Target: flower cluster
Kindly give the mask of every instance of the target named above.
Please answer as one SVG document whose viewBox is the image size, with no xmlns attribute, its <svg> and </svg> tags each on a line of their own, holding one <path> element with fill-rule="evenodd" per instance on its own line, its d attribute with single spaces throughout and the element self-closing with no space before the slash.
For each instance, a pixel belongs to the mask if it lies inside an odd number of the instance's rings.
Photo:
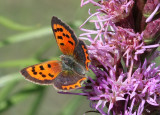
<svg viewBox="0 0 160 115">
<path fill-rule="evenodd" d="M 81 6 L 88 4 L 93 4 L 97 9 L 95 13 L 91 13 L 91 10 L 89 10 L 89 18 L 82 24 L 80 28 L 83 32 L 79 38 L 85 40 L 87 40 L 91 43 L 88 46 L 89 56 L 90 54 L 91 63 L 89 67 L 92 72 L 93 70 L 93 75 L 88 77 L 88 81 L 84 83 L 84 87 L 81 88 L 83 93 L 78 93 L 76 94 L 85 96 L 89 99 L 91 103 L 91 107 L 103 115 L 147 115 L 160 114 L 160 66 L 156 67 L 156 63 L 152 62 L 160 53 L 157 49 L 159 47 L 160 35 L 160 1 L 158 0 L 116 0 L 102 0 L 98 1 L 94 0 L 86 0 L 88 1 L 81 0 Z M 93 30 L 85 28 L 85 24 L 89 22 L 95 26 Z"/>
</svg>

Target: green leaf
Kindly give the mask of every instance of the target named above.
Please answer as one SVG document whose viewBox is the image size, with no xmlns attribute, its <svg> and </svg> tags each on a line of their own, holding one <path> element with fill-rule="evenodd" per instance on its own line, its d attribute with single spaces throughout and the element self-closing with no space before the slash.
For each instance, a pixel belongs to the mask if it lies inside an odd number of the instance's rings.
<svg viewBox="0 0 160 115">
<path fill-rule="evenodd" d="M 15 74 L 11 74 L 4 76 L 0 77 L 0 87 L 2 87 L 6 85 L 9 85 L 7 84 L 13 81 L 18 81 L 23 79 L 23 77 L 19 77 L 22 75 L 19 73 L 13 73 Z"/>
<path fill-rule="evenodd" d="M 10 20 L 2 16 L 0 16 L 0 24 L 8 28 L 15 30 L 23 31 L 28 30 L 35 29 L 35 27 L 31 26 L 27 26 L 21 25 L 17 23 L 12 21 L 13 20 Z"/>
<path fill-rule="evenodd" d="M 11 107 L 20 102 L 24 100 L 30 96 L 30 94 L 37 93 L 37 92 L 41 92 L 42 88 L 42 86 L 38 86 L 33 84 L 34 85 L 30 85 L 30 86 L 23 89 L 16 93 L 12 96 L 9 96 L 9 98 L 4 100 L 0 103 L 0 113 L 7 110 Z"/>
<path fill-rule="evenodd" d="M 14 60 L 4 61 L 6 62 L 0 62 L 0 68 L 9 67 L 17 67 L 22 66 L 31 65 L 41 62 L 39 60 L 32 58 L 30 58 L 28 59 Z"/>
<path fill-rule="evenodd" d="M 20 34 L 9 37 L 2 41 L 0 41 L 0 47 L 4 47 L 3 46 L 15 43 L 24 41 L 32 39 L 36 39 L 42 37 L 43 36 L 50 35 L 52 32 L 51 27 L 44 27 L 46 28 L 41 28 L 41 29 L 28 32 L 27 32 Z"/>
<path fill-rule="evenodd" d="M 5 84 L 6 86 L 2 88 L 1 87 L 0 94 L 0 103 L 6 99 L 7 99 L 7 98 L 12 90 L 14 89 L 17 84 L 17 81 L 13 81 L 11 82 L 6 82 Z"/>
</svg>

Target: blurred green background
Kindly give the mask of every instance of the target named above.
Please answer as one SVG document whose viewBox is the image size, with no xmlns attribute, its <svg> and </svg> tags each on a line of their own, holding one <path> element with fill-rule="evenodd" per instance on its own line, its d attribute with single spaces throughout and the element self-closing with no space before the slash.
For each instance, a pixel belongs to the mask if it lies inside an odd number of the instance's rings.
<svg viewBox="0 0 160 115">
<path fill-rule="evenodd" d="M 19 72 L 23 68 L 27 66 L 35 64 L 46 60 L 57 59 L 61 54 L 60 50 L 59 50 L 51 30 L 51 20 L 52 16 L 57 16 L 71 26 L 77 35 L 77 36 L 81 33 L 78 27 L 87 19 L 88 15 L 88 10 L 91 6 L 89 5 L 82 8 L 80 6 L 80 0 L 0 0 L 0 115 L 81 115 L 88 110 L 90 110 L 89 103 L 86 99 L 86 97 L 79 96 L 58 94 L 56 90 L 51 86 L 39 86 L 27 81 L 23 77 Z M 93 112 L 88 115 L 93 115 Z"/>
</svg>

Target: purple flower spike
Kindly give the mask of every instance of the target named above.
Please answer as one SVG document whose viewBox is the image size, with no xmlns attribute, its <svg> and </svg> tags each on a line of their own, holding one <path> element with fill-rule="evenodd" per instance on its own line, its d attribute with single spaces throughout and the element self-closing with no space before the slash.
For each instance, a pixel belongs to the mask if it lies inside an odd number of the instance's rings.
<svg viewBox="0 0 160 115">
<path fill-rule="evenodd" d="M 88 46 L 88 50 L 91 61 L 89 68 L 93 73 L 88 78 L 88 79 L 80 89 L 82 93 L 60 92 L 64 94 L 68 94 L 81 95 L 86 97 L 90 102 L 91 108 L 97 111 L 102 115 L 160 115 L 160 66 L 155 67 L 158 65 L 152 61 L 156 58 L 160 56 L 160 51 L 156 50 L 160 45 L 159 43 L 160 39 L 160 4 L 159 0 L 136 1 L 130 0 L 102 0 L 98 1 L 94 0 L 81 0 L 81 7 L 88 4 L 93 4 L 97 9 L 95 13 L 91 13 L 89 9 L 89 18 L 79 27 L 83 32 L 79 38 L 91 42 Z M 94 29 L 85 28 L 86 23 L 94 25 Z"/>
</svg>

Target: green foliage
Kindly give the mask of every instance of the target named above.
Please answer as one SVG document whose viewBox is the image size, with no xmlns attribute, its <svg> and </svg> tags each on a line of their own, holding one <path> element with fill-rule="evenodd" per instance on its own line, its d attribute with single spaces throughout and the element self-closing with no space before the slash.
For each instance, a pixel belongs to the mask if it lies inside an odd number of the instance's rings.
<svg viewBox="0 0 160 115">
<path fill-rule="evenodd" d="M 1 16 L 0 17 L 0 24 L 9 29 L 21 31 L 31 30 L 35 28 L 37 27 L 27 26 L 21 25 L 12 21 L 13 20 L 9 20 L 8 18 Z"/>
<path fill-rule="evenodd" d="M 11 44 L 19 42 L 23 42 L 27 40 L 36 39 L 40 38 L 40 37 L 48 35 L 52 33 L 51 28 L 49 27 L 45 27 L 40 29 L 39 28 L 36 30 L 32 30 L 28 32 L 26 32 L 16 35 L 11 36 L 2 41 L 0 41 L 0 48 L 5 46 Z"/>
</svg>

